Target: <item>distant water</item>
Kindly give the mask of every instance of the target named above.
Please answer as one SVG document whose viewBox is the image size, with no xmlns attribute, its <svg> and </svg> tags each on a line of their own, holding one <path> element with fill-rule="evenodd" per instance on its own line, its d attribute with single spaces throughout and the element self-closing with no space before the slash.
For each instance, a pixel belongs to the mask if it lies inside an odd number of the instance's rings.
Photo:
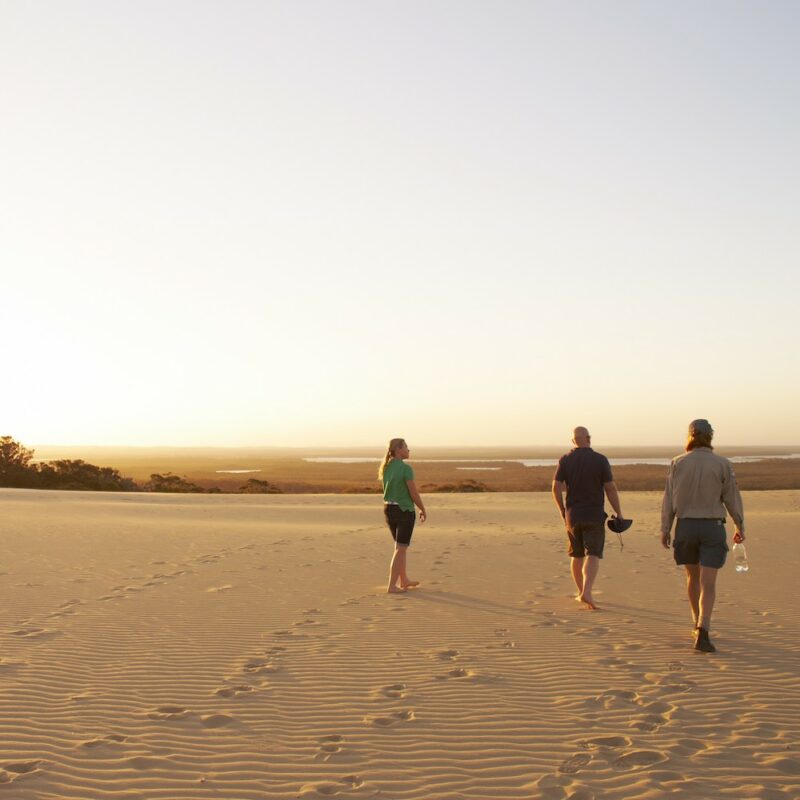
<svg viewBox="0 0 800 800">
<path fill-rule="evenodd" d="M 535 459 L 516 459 L 498 458 L 496 459 L 410 459 L 415 463 L 451 463 L 480 464 L 517 463 L 527 467 L 555 467 L 559 460 L 555 458 Z M 672 459 L 668 457 L 658 458 L 636 457 L 629 458 L 609 458 L 610 464 L 614 466 L 631 465 L 647 465 L 668 466 Z M 373 457 L 305 457 L 303 461 L 318 463 L 335 463 L 342 464 L 380 462 L 381 458 Z M 786 455 L 761 455 L 733 456 L 728 459 L 734 463 L 751 463 L 769 459 L 791 460 L 800 458 L 800 453 Z M 498 467 L 457 467 L 457 469 L 501 469 Z"/>
<path fill-rule="evenodd" d="M 224 469 L 222 470 L 216 470 L 216 473 L 237 474 L 243 474 L 261 472 L 261 469 Z"/>
</svg>

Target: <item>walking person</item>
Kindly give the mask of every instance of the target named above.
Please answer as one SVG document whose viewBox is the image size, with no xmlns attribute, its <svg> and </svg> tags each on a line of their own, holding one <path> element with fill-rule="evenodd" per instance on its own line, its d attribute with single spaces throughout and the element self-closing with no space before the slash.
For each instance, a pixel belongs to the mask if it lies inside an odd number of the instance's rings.
<svg viewBox="0 0 800 800">
<path fill-rule="evenodd" d="M 731 462 L 713 452 L 712 441 L 714 430 L 706 419 L 697 419 L 690 423 L 685 453 L 674 458 L 670 465 L 662 505 L 661 533 L 663 547 L 670 549 L 672 524 L 677 517 L 673 547 L 675 563 L 685 566 L 687 578 L 687 592 L 694 623 L 695 650 L 714 653 L 716 649 L 709 639 L 710 624 L 715 601 L 717 572 L 724 565 L 728 549 L 725 526 L 726 508 L 735 524 L 734 542 L 745 541 L 742 501 Z"/>
<path fill-rule="evenodd" d="M 388 593 L 400 593 L 419 585 L 419 582 L 410 580 L 407 573 L 407 554 L 416 520 L 415 505 L 419 510 L 419 517 L 421 524 L 426 521 L 427 516 L 424 504 L 416 487 L 413 469 L 405 461 L 410 455 L 410 451 L 404 439 L 395 438 L 390 441 L 383 461 L 378 471 L 378 478 L 382 481 L 385 518 L 395 544 L 390 566 Z"/>
<path fill-rule="evenodd" d="M 571 451 L 560 458 L 552 484 L 552 493 L 565 524 L 568 537 L 571 573 L 577 589 L 575 599 L 585 604 L 592 610 L 597 610 L 598 606 L 593 598 L 593 590 L 604 548 L 606 515 L 604 504 L 606 496 L 618 519 L 623 519 L 619 496 L 608 459 L 591 448 L 591 437 L 587 428 L 580 426 L 574 429 L 572 441 L 575 446 Z M 566 500 L 564 504 L 564 492 L 566 488 Z"/>
</svg>

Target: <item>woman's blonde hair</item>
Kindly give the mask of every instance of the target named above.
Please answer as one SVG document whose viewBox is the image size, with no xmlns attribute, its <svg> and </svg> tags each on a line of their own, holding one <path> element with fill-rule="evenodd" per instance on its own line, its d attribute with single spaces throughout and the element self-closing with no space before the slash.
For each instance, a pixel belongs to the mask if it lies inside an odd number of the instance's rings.
<svg viewBox="0 0 800 800">
<path fill-rule="evenodd" d="M 378 471 L 378 480 L 382 480 L 384 472 L 386 466 L 393 457 L 396 450 L 405 445 L 405 440 L 402 438 L 394 438 L 389 441 L 387 451 L 382 462 L 380 465 Z"/>
</svg>

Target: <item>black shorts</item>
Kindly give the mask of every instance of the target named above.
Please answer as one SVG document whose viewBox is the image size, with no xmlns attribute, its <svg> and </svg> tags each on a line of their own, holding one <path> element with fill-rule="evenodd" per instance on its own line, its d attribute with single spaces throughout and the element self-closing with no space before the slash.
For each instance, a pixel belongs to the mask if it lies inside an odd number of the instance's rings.
<svg viewBox="0 0 800 800">
<path fill-rule="evenodd" d="M 399 545 L 409 547 L 416 519 L 416 515 L 414 511 L 404 511 L 399 506 L 387 503 L 384 507 L 384 512 L 387 524 L 393 539 Z"/>
<path fill-rule="evenodd" d="M 674 560 L 679 565 L 698 565 L 719 569 L 725 564 L 728 548 L 724 521 L 717 519 L 707 519 L 685 518 L 677 520 L 674 542 Z"/>
<path fill-rule="evenodd" d="M 605 526 L 603 522 L 578 522 L 570 525 L 568 529 L 569 545 L 568 553 L 571 558 L 583 558 L 586 554 L 602 558 L 605 539 Z"/>
</svg>

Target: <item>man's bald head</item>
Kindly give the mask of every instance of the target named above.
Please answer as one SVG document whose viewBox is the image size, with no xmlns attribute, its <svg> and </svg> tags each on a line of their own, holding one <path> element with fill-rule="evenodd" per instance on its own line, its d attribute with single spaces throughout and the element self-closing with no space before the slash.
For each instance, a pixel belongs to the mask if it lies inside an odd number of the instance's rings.
<svg viewBox="0 0 800 800">
<path fill-rule="evenodd" d="M 589 447 L 591 437 L 587 427 L 579 426 L 573 429 L 573 442 L 578 447 Z"/>
</svg>

